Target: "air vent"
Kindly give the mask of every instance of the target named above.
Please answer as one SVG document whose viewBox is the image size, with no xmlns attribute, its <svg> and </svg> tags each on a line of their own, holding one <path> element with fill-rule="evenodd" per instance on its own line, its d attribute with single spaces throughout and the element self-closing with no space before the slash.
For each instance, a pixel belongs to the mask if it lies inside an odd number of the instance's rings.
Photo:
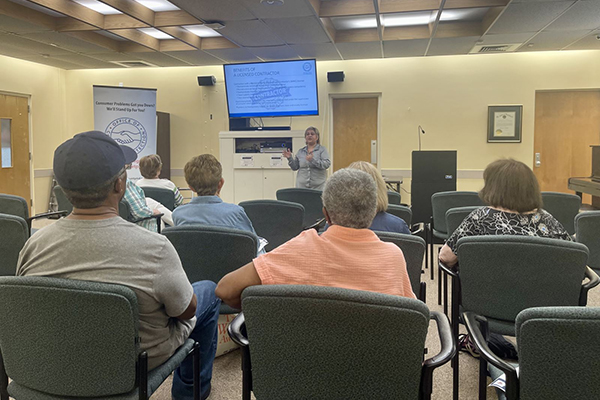
<svg viewBox="0 0 600 400">
<path fill-rule="evenodd" d="M 123 67 L 129 68 L 144 67 L 157 67 L 156 65 L 143 61 L 136 60 L 134 61 L 110 61 L 111 63 L 122 66 Z"/>
<path fill-rule="evenodd" d="M 470 52 L 471 54 L 476 53 L 496 53 L 513 52 L 522 45 L 520 44 L 508 44 L 488 45 L 484 45 L 480 44 L 474 46 Z"/>
</svg>

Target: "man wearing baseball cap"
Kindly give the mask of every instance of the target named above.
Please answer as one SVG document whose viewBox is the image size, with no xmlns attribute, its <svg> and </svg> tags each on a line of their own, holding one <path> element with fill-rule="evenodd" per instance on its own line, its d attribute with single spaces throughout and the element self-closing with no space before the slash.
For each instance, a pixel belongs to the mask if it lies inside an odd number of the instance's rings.
<svg viewBox="0 0 600 400">
<path fill-rule="evenodd" d="M 73 210 L 70 215 L 39 231 L 28 240 L 20 254 L 16 275 L 33 275 L 121 284 L 132 288 L 137 296 L 139 308 L 139 332 L 141 339 L 140 347 L 148 353 L 149 369 L 154 368 L 165 362 L 188 337 L 199 342 L 201 350 L 201 398 L 206 399 L 210 393 L 210 383 L 217 340 L 217 324 L 220 302 L 215 296 L 215 283 L 203 281 L 190 284 L 175 249 L 165 237 L 148 231 L 119 217 L 118 205 L 126 190 L 126 156 L 118 144 L 102 132 L 92 131 L 79 134 L 57 147 L 54 156 L 54 176 L 73 205 Z M 193 399 L 192 360 L 186 360 L 175 372 L 172 391 L 174 399 Z"/>
</svg>

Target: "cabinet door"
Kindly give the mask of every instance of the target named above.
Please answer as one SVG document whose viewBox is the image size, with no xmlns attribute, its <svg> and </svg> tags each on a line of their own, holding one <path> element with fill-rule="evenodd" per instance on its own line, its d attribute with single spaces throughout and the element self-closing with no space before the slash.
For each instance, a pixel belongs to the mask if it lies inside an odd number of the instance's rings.
<svg viewBox="0 0 600 400">
<path fill-rule="evenodd" d="M 294 187 L 294 172 L 289 169 L 263 169 L 263 193 L 264 199 L 276 199 L 276 191 L 280 189 Z"/>
<path fill-rule="evenodd" d="M 263 199 L 263 173 L 261 169 L 235 169 L 234 172 L 234 202 L 237 204 L 242 201 Z"/>
</svg>

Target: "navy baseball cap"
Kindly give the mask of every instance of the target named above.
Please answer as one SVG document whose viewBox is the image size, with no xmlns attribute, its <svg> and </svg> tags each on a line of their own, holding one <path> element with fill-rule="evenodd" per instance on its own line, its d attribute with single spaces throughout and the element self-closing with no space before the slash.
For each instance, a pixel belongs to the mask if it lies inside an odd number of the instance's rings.
<svg viewBox="0 0 600 400">
<path fill-rule="evenodd" d="M 76 135 L 62 144 L 55 150 L 53 166 L 55 178 L 59 185 L 66 189 L 72 190 L 92 188 L 108 181 L 119 173 L 125 165 L 133 162 L 137 157 L 136 151 L 126 146 L 121 146 L 103 132 L 97 131 L 88 131 Z"/>
</svg>

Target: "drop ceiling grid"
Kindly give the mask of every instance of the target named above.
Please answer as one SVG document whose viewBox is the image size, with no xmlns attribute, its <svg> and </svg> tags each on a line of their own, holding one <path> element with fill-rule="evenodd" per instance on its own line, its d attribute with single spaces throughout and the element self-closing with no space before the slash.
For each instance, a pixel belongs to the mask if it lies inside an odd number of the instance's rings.
<svg viewBox="0 0 600 400">
<path fill-rule="evenodd" d="M 186 11 L 197 18 L 206 21 L 229 21 L 248 20 L 255 19 L 254 15 L 247 10 L 247 8 L 240 4 L 240 0 L 168 0 L 181 9 Z"/>
<path fill-rule="evenodd" d="M 18 34 L 30 33 L 45 32 L 51 31 L 51 29 L 46 27 L 29 23 L 25 21 L 15 19 L 5 15 L 0 15 L 0 31 L 10 32 Z"/>
<path fill-rule="evenodd" d="M 292 59 L 298 59 L 300 58 L 296 52 L 288 45 L 284 45 L 282 46 L 260 47 L 256 47 L 248 48 L 249 51 L 261 59 L 267 61 L 283 60 Z"/>
<path fill-rule="evenodd" d="M 306 0 L 290 0 L 286 1 L 284 6 L 278 5 L 271 5 L 271 6 L 261 3 L 260 0 L 241 0 L 245 7 L 257 18 L 263 19 L 272 18 L 281 18 L 304 17 L 315 15 L 314 14 L 311 7 Z"/>
<path fill-rule="evenodd" d="M 428 52 L 428 56 L 463 54 L 468 54 L 479 39 L 478 35 L 470 37 L 439 38 L 433 39 Z"/>
<path fill-rule="evenodd" d="M 600 27 L 600 1 L 595 0 L 593 1 L 580 1 L 575 4 L 554 22 L 545 29 L 548 31 L 555 31 L 592 30 Z"/>
<path fill-rule="evenodd" d="M 425 52 L 429 39 L 415 39 L 413 40 L 407 40 L 387 41 L 383 41 L 384 57 L 388 58 L 399 57 L 411 57 L 422 56 Z"/>
<path fill-rule="evenodd" d="M 580 31 L 558 31 L 550 32 L 544 31 L 539 34 L 528 43 L 532 45 L 531 47 L 525 46 L 517 50 L 520 52 L 525 51 L 541 51 L 560 50 L 577 40 L 585 36 L 591 31 L 588 30 L 584 30 Z"/>
<path fill-rule="evenodd" d="M 221 59 L 225 60 L 230 63 L 253 62 L 258 62 L 261 60 L 244 48 L 236 48 L 234 49 L 220 49 L 206 50 L 206 52 L 212 55 Z"/>
<path fill-rule="evenodd" d="M 494 34 L 500 34 L 524 32 L 536 32 L 543 28 L 564 11 L 573 4 L 573 1 L 558 1 L 554 2 L 538 2 L 509 4 L 504 12 L 498 19 L 487 33 Z"/>
<path fill-rule="evenodd" d="M 366 42 L 354 43 L 350 42 L 346 43 L 337 43 L 336 45 L 342 56 L 345 60 L 352 59 L 360 59 L 377 58 L 381 58 L 381 45 L 380 41 L 375 41 L 373 42 Z"/>
<path fill-rule="evenodd" d="M 192 65 L 204 66 L 207 65 L 220 65 L 224 62 L 205 51 L 199 50 L 195 51 L 177 51 L 165 52 L 169 55 L 189 63 Z"/>
<path fill-rule="evenodd" d="M 302 59 L 312 58 L 316 59 L 320 61 L 329 60 L 342 60 L 334 44 L 330 43 L 324 43 L 322 44 L 301 44 L 289 45 Z"/>
<path fill-rule="evenodd" d="M 61 48 L 74 52 L 90 53 L 99 52 L 106 50 L 105 48 L 94 44 L 68 35 L 55 32 L 45 32 L 43 33 L 34 33 L 19 35 L 22 37 L 46 44 L 55 44 Z"/>
<path fill-rule="evenodd" d="M 247 20 L 245 21 L 227 21 L 224 28 L 220 32 L 226 37 L 241 46 L 254 47 L 283 45 L 286 43 L 274 33 L 272 29 L 267 26 L 262 20 Z"/>
<path fill-rule="evenodd" d="M 264 22 L 274 31 L 288 44 L 301 44 L 324 43 L 329 43 L 330 41 L 327 34 L 316 17 L 301 17 L 297 18 L 265 19 Z"/>
</svg>

